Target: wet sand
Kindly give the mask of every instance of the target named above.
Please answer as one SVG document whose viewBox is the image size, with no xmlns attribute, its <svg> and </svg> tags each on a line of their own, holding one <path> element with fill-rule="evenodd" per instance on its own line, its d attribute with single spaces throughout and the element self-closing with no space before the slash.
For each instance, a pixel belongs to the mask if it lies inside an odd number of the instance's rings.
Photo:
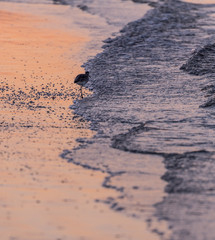
<svg viewBox="0 0 215 240">
<path fill-rule="evenodd" d="M 66 28 L 65 22 L 61 22 L 59 11 L 67 11 L 69 6 L 40 6 L 41 9 L 47 8 L 47 12 L 51 9 L 53 16 L 46 17 L 38 12 L 38 8 L 31 7 L 35 14 L 31 14 L 26 5 L 0 3 L 0 24 L 1 30 L 0 41 L 1 56 L 0 54 L 1 106 L 0 128 L 1 132 L 0 142 L 1 176 L 0 213 L 1 217 L 0 226 L 1 239 L 41 240 L 66 239 L 90 239 L 94 240 L 101 239 L 144 239 L 149 240 L 158 239 L 157 235 L 148 231 L 145 223 L 134 218 L 129 218 L 111 210 L 104 203 L 96 203 L 96 199 L 106 199 L 110 197 L 117 197 L 118 193 L 111 189 L 102 188 L 102 184 L 107 174 L 85 169 L 67 162 L 58 156 L 65 149 L 71 149 L 78 146 L 75 139 L 92 137 L 94 132 L 88 129 L 88 123 L 82 119 L 75 116 L 69 108 L 74 99 L 79 98 L 79 89 L 71 82 L 75 75 L 84 70 L 79 67 L 82 59 L 78 59 L 79 53 L 83 51 L 90 38 L 86 31 L 77 31 L 77 29 Z M 90 94 L 86 90 L 84 94 Z"/>
</svg>

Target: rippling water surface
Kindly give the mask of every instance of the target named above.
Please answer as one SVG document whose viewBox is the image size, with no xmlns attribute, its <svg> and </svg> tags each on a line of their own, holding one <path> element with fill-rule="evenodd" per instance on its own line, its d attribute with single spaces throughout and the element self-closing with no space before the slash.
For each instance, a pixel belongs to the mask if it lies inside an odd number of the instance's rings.
<svg viewBox="0 0 215 240">
<path fill-rule="evenodd" d="M 59 3 L 68 4 L 87 14 L 95 17 L 94 22 L 82 21 L 77 18 L 76 23 L 83 27 L 90 29 L 95 41 L 91 41 L 87 48 L 102 52 L 85 63 L 85 68 L 90 71 L 92 79 L 87 86 L 93 90 L 93 94 L 75 103 L 71 108 L 78 115 L 89 121 L 91 128 L 96 131 L 96 135 L 90 139 L 80 138 L 76 140 L 81 144 L 76 149 L 66 149 L 60 154 L 64 159 L 87 168 L 98 171 L 106 172 L 109 176 L 104 180 L 103 187 L 115 189 L 119 194 L 117 198 L 110 198 L 105 201 L 113 209 L 134 218 L 147 220 L 149 227 L 160 236 L 165 236 L 163 229 L 159 230 L 159 225 L 163 222 L 167 223 L 172 232 L 171 240 L 214 239 L 214 226 L 215 218 L 212 210 L 215 206 L 214 149 L 214 131 L 215 127 L 214 114 L 215 97 L 214 72 L 215 49 L 214 44 L 215 27 L 214 23 L 215 5 L 194 4 L 170 0 L 158 2 L 148 2 L 153 8 L 141 19 L 142 15 L 151 7 L 128 1 L 75 1 L 43 1 L 40 3 Z M 101 40 L 109 36 L 105 41 L 104 50 L 100 50 Z M 115 33 L 115 37 L 110 34 L 116 31 L 123 27 L 120 33 Z M 105 24 L 98 25 L 98 19 Z M 123 28 L 128 21 L 134 21 L 127 25 Z M 92 28 L 99 28 L 97 32 Z"/>
<path fill-rule="evenodd" d="M 87 165 L 114 173 L 120 170 L 119 176 L 112 179 L 111 183 L 121 189 L 123 198 L 115 200 L 119 205 L 124 207 L 124 211 L 139 217 L 144 216 L 147 208 L 142 205 L 144 197 L 144 181 L 140 181 L 142 175 L 150 175 L 145 166 L 144 156 L 150 154 L 152 166 L 155 162 L 151 156 L 162 156 L 167 170 L 162 177 L 168 184 L 164 190 L 170 194 L 157 205 L 158 219 L 167 219 L 173 232 L 171 239 L 205 239 L 213 239 L 214 231 L 211 224 L 206 223 L 215 221 L 214 216 L 208 209 L 213 208 L 215 203 L 213 198 L 215 180 L 211 171 L 214 167 L 214 102 L 214 35 L 215 31 L 214 20 L 214 5 L 198 5 L 173 1 L 167 1 L 151 11 L 142 19 L 127 25 L 121 32 L 121 36 L 107 40 L 103 53 L 86 63 L 87 69 L 91 71 L 93 77 L 92 86 L 95 92 L 94 96 L 85 99 L 77 105 L 77 113 L 92 121 L 92 127 L 98 131 L 97 135 L 88 146 L 88 152 L 92 151 L 92 155 L 96 156 L 96 149 L 101 149 L 108 145 L 127 153 L 126 157 L 122 156 L 117 158 L 117 153 L 109 152 L 114 157 L 110 159 L 102 158 L 93 158 L 81 151 L 77 151 L 74 160 L 71 153 L 71 161 L 76 161 L 83 165 Z M 203 222 L 202 227 L 196 223 L 196 215 L 198 215 L 198 221 Z M 138 186 L 134 188 L 129 184 L 133 182 Z M 108 153 L 108 148 L 104 151 Z"/>
</svg>

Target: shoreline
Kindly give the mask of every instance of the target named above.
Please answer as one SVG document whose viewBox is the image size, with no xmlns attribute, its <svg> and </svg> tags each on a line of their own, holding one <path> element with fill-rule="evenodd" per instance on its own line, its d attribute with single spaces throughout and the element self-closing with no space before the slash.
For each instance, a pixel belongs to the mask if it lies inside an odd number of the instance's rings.
<svg viewBox="0 0 215 240">
<path fill-rule="evenodd" d="M 88 129 L 89 123 L 80 118 L 75 117 L 68 108 L 72 99 L 78 97 L 78 92 L 67 80 L 79 72 L 80 68 L 76 67 L 79 63 L 67 58 L 69 51 L 72 56 L 71 46 L 75 44 L 75 56 L 79 55 L 77 50 L 87 42 L 86 31 L 78 36 L 67 29 L 58 29 L 61 25 L 57 6 L 51 6 L 53 13 L 56 8 L 56 16 L 45 18 L 37 12 L 33 15 L 28 12 L 34 10 L 33 4 L 27 11 L 26 5 L 12 3 L 14 11 L 9 11 L 12 4 L 1 3 L 2 31 L 2 57 L 0 61 L 0 65 L 5 67 L 1 71 L 1 99 L 3 115 L 1 121 L 1 149 L 2 167 L 1 171 L 2 181 L 2 197 L 0 210 L 2 218 L 0 222 L 1 228 L 1 235 L 3 239 L 15 238 L 24 240 L 43 239 L 51 240 L 55 238 L 64 239 L 78 239 L 82 238 L 95 240 L 106 239 L 114 239 L 118 238 L 139 240 L 144 238 L 152 240 L 159 239 L 157 235 L 148 231 L 147 225 L 137 219 L 129 218 L 111 210 L 106 204 L 95 202 L 96 199 L 105 200 L 111 197 L 118 197 L 118 193 L 112 189 L 103 188 L 102 183 L 107 176 L 105 173 L 97 172 L 67 163 L 57 155 L 66 148 L 74 148 L 78 146 L 76 138 L 90 138 L 95 133 Z M 72 74 L 70 68 L 72 64 L 74 70 Z M 50 39 L 57 39 L 53 44 Z M 11 61 L 13 61 L 13 66 L 11 69 Z M 51 26 L 57 22 L 54 28 Z"/>
</svg>

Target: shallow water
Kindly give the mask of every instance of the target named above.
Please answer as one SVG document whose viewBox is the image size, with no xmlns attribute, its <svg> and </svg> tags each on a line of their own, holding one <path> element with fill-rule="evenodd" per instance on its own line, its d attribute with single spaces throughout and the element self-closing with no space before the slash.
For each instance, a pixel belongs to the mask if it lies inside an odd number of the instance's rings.
<svg viewBox="0 0 215 240">
<path fill-rule="evenodd" d="M 146 178 L 152 174 L 146 167 L 145 156 L 151 155 L 151 167 L 154 163 L 152 156 L 162 156 L 167 170 L 162 177 L 168 184 L 165 189 L 168 194 L 162 202 L 156 204 L 158 219 L 167 221 L 172 231 L 171 239 L 213 239 L 214 233 L 212 224 L 206 224 L 215 220 L 213 214 L 208 211 L 214 207 L 214 185 L 215 180 L 210 171 L 215 168 L 213 163 L 214 155 L 214 77 L 214 12 L 215 8 L 211 5 L 199 5 L 187 4 L 177 1 L 166 1 L 163 5 L 159 6 L 147 14 L 143 19 L 129 24 L 121 31 L 122 35 L 116 38 L 106 40 L 105 51 L 86 63 L 86 68 L 90 71 L 93 78 L 92 84 L 94 95 L 83 100 L 77 105 L 76 113 L 92 121 L 92 129 L 97 130 L 97 135 L 90 141 L 83 141 L 86 151 L 95 153 L 101 158 L 94 159 L 82 150 L 73 151 L 68 154 L 68 160 L 93 168 L 99 168 L 112 174 L 111 185 L 121 191 L 122 197 L 111 201 L 123 208 L 124 213 L 140 218 L 146 216 L 147 208 L 143 203 L 144 195 L 144 180 L 140 182 L 141 176 Z M 108 146 L 127 153 L 126 157 L 122 156 L 112 150 Z M 109 160 L 103 156 L 107 153 L 113 157 Z M 149 222 L 153 223 L 154 219 L 149 217 Z M 195 216 L 202 225 L 198 224 Z M 131 183 L 138 184 L 132 187 Z M 97 152 L 96 149 L 104 149 Z"/>
</svg>

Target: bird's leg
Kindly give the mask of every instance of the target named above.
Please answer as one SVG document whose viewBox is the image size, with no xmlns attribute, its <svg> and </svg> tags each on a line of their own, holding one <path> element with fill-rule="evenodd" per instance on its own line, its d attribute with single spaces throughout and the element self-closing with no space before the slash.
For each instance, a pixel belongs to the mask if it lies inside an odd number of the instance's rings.
<svg viewBox="0 0 215 240">
<path fill-rule="evenodd" d="M 82 86 L 80 87 L 81 97 L 83 99 Z"/>
</svg>

